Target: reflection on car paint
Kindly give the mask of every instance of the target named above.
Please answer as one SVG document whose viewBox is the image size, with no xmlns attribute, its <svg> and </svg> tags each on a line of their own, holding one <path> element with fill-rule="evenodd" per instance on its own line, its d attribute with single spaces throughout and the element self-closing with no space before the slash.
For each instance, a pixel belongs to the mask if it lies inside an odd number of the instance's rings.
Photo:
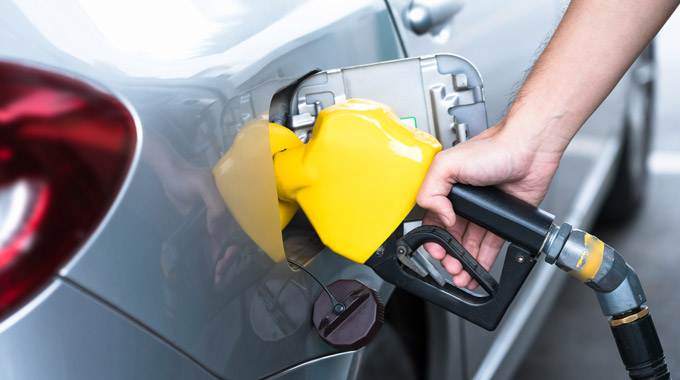
<svg viewBox="0 0 680 380">
<path fill-rule="evenodd" d="M 231 146 L 237 132 L 256 115 L 267 110 L 273 93 L 316 67 L 326 69 L 398 58 L 402 55 L 383 0 L 345 2 L 306 0 L 282 3 L 238 1 L 245 13 L 236 16 L 223 10 L 233 4 L 198 1 L 191 3 L 205 15 L 219 18 L 220 31 L 207 40 L 199 57 L 189 57 L 183 44 L 170 61 L 161 59 L 158 47 L 151 58 L 142 51 L 115 50 L 102 34 L 112 34 L 77 1 L 58 4 L 49 1 L 3 4 L 0 18 L 4 37 L 0 54 L 64 69 L 79 77 L 92 78 L 119 95 L 136 115 L 142 142 L 137 162 L 107 219 L 61 275 L 105 304 L 109 304 L 131 324 L 137 324 L 149 334 L 166 341 L 176 350 L 221 378 L 259 378 L 334 351 L 312 333 L 309 312 L 302 322 L 290 316 L 278 322 L 250 321 L 250 314 L 262 300 L 261 287 L 277 290 L 268 280 L 289 284 L 278 289 L 285 304 L 296 298 L 310 305 L 319 288 L 283 262 L 276 264 L 231 221 L 218 221 L 225 214 L 214 207 L 207 182 L 214 182 L 208 171 Z M 314 234 L 288 234 L 285 246 L 320 251 Z M 352 278 L 362 274 L 332 257 L 334 271 L 318 271 L 325 280 L 344 273 Z M 155 9 L 143 8 L 140 14 L 151 14 L 138 42 L 154 37 L 153 19 L 168 16 Z M 306 263 L 319 266 L 328 259 L 322 255 Z M 263 340 L 279 328 L 281 336 L 275 341 Z M 193 240 L 186 244 L 178 242 L 182 235 Z M 225 224 L 228 228 L 214 230 L 211 226 Z M 181 33 L 193 33 L 190 29 L 178 27 Z M 54 23 L 54 14 L 59 14 L 60 23 Z M 283 321 L 288 327 L 275 327 Z M 300 19 L 314 21 L 299 24 Z M 255 16 L 261 23 L 251 23 Z"/>
</svg>

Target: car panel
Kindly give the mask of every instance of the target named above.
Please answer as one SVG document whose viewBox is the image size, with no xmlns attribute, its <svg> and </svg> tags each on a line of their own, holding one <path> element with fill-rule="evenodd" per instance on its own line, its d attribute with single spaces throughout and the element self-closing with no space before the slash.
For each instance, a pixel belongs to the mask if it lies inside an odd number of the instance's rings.
<svg viewBox="0 0 680 380">
<path fill-rule="evenodd" d="M 479 2 L 469 1 L 458 1 L 461 5 L 460 10 L 430 33 L 419 35 L 413 32 L 409 26 L 406 15 L 410 5 L 417 2 L 413 0 L 387 0 L 401 36 L 408 56 L 417 56 L 445 52 L 457 54 L 469 59 L 478 69 L 484 81 L 486 103 L 489 125 L 493 125 L 499 121 L 506 111 L 517 83 L 523 79 L 524 72 L 529 68 L 537 50 L 551 31 L 558 15 L 558 8 L 554 2 L 526 0 L 510 2 L 498 1 Z M 424 4 L 436 1 L 419 1 Z"/>
<path fill-rule="evenodd" d="M 210 380 L 217 379 L 197 364 L 149 332 L 133 324 L 124 316 L 66 281 L 56 280 L 21 310 L 0 324 L 0 377 L 4 379 L 40 380 L 45 379 L 65 380 L 78 379 L 140 379 L 163 378 Z"/>
<path fill-rule="evenodd" d="M 267 378 L 273 380 L 285 380 L 314 379 L 341 380 L 354 378 L 356 369 L 361 356 L 360 351 L 353 351 L 349 352 L 344 352 L 312 360 L 288 369 Z"/>
<path fill-rule="evenodd" d="M 311 306 L 321 288 L 304 273 L 292 271 L 285 263 L 275 263 L 240 233 L 241 250 L 231 256 L 221 282 L 216 286 L 213 253 L 205 220 L 210 210 L 201 209 L 200 201 L 193 199 L 187 207 L 174 191 L 190 182 L 182 168 L 191 168 L 195 173 L 210 169 L 228 149 L 240 127 L 267 109 L 275 91 L 314 69 L 357 65 L 403 57 L 385 5 L 382 1 L 302 1 L 257 7 L 250 2 L 175 2 L 109 5 L 97 2 L 20 2 L 3 4 L 4 35 L 9 37 L 0 48 L 0 56 L 30 64 L 35 62 L 91 80 L 124 98 L 138 118 L 142 139 L 140 161 L 131 173 L 128 185 L 114 210 L 61 275 L 117 308 L 221 376 L 229 378 L 253 378 L 262 377 L 307 360 L 336 352 L 319 339 L 311 324 Z M 365 269 L 326 251 L 309 266 L 326 284 L 341 276 L 360 279 L 387 295 L 390 289 Z M 227 217 L 218 227 L 239 232 L 235 222 Z M 158 31 L 142 21 L 152 19 L 161 23 Z M 211 179 L 200 183 L 209 187 Z M 60 22 L 53 22 L 56 13 Z"/>
</svg>

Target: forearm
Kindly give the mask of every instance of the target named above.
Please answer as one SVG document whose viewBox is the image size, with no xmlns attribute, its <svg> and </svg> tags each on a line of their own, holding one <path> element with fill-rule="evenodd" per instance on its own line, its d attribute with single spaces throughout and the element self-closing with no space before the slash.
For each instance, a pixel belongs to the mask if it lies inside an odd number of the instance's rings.
<svg viewBox="0 0 680 380">
<path fill-rule="evenodd" d="M 524 138 L 526 149 L 534 149 L 538 153 L 561 156 L 571 139 L 611 91 L 627 70 L 669 17 L 678 4 L 679 0 L 648 1 L 573 0 L 553 36 L 531 71 L 504 121 L 501 133 L 511 139 Z"/>
</svg>

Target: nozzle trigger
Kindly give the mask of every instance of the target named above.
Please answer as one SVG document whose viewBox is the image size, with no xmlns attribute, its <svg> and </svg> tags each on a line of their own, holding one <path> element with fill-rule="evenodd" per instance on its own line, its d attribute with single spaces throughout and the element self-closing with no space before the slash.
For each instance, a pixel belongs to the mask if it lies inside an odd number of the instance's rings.
<svg viewBox="0 0 680 380">
<path fill-rule="evenodd" d="M 401 229 L 397 229 L 385 242 L 382 247 L 364 263 L 369 266 L 383 279 L 412 294 L 442 307 L 455 314 L 488 330 L 495 330 L 507 309 L 531 271 L 536 262 L 527 251 L 513 245 L 509 246 L 503 266 L 500 281 L 496 281 L 446 230 L 431 226 L 424 226 L 415 229 L 401 237 Z M 416 249 L 426 242 L 434 242 L 444 246 L 448 253 L 460 260 L 466 269 L 480 284 L 487 294 L 482 296 L 456 287 L 449 282 L 437 281 L 436 269 Z"/>
<path fill-rule="evenodd" d="M 442 228 L 435 226 L 421 226 L 408 233 L 397 241 L 397 256 L 402 263 L 410 260 L 402 259 L 402 257 L 417 257 L 424 259 L 415 249 L 428 242 L 433 242 L 442 246 L 446 252 L 454 257 L 461 262 L 463 269 L 471 275 L 490 296 L 496 294 L 498 287 L 498 283 L 491 275 L 452 235 Z M 436 271 L 428 261 L 432 271 Z M 400 255 L 400 251 L 405 253 Z"/>
</svg>

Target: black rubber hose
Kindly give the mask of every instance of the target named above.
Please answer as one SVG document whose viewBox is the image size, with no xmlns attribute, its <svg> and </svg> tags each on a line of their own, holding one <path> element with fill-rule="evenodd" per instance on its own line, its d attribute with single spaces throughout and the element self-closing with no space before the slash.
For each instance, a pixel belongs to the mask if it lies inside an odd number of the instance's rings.
<svg viewBox="0 0 680 380">
<path fill-rule="evenodd" d="M 274 95 L 270 103 L 269 114 L 269 122 L 277 124 L 285 127 L 289 127 L 289 114 L 290 100 L 295 89 L 295 86 L 289 86 Z"/>
<path fill-rule="evenodd" d="M 508 241 L 534 254 L 539 252 L 554 220 L 554 216 L 524 201 L 509 195 L 494 187 L 478 187 L 461 184 L 454 184 L 448 197 L 451 201 L 456 214 L 461 216 L 476 224 L 481 226 Z"/>
<path fill-rule="evenodd" d="M 663 351 L 660 341 L 652 320 L 651 315 L 648 314 L 640 319 L 629 323 L 618 326 L 610 326 L 622 360 L 631 379 L 642 380 L 671 379 L 670 374 L 667 368 Z"/>
<path fill-rule="evenodd" d="M 290 110 L 292 98 L 298 85 L 306 79 L 321 70 L 316 69 L 309 72 L 292 83 L 276 92 L 272 98 L 269 110 L 269 122 L 274 123 L 291 129 L 290 120 Z"/>
</svg>

